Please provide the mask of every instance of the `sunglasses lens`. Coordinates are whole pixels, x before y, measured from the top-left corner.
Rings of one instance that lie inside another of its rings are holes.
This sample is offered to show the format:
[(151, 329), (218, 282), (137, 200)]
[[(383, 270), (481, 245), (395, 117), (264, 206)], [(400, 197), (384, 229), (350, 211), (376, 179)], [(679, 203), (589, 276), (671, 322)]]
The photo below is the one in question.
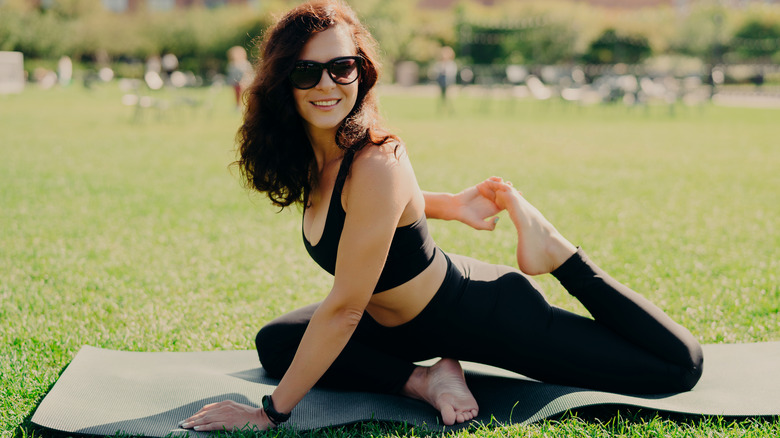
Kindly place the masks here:
[(358, 73), (358, 68), (357, 70), (358, 63), (356, 59), (352, 58), (344, 58), (335, 60), (334, 60), (329, 67), (329, 71), (332, 78), (337, 83), (345, 85), (353, 82), (357, 79)]
[(358, 78), (359, 74), (358, 66), (360, 65), (360, 58), (346, 57), (334, 59), (324, 64), (311, 61), (300, 61), (296, 63), (290, 77), (293, 86), (299, 89), (309, 89), (315, 87), (319, 82), (322, 76), (323, 69), (327, 69), (332, 80), (336, 83), (342, 85), (352, 84)]
[(318, 64), (305, 62), (298, 62), (295, 66), (290, 78), (294, 86), (301, 89), (306, 89), (314, 87), (319, 82), (322, 72), (322, 66)]

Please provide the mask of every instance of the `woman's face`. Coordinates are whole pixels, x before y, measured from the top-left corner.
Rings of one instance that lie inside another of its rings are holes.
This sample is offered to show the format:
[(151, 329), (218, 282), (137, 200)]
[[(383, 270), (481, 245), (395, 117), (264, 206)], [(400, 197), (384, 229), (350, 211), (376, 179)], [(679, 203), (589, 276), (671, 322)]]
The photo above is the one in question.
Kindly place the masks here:
[[(353, 108), (357, 99), (359, 79), (347, 85), (341, 85), (334, 82), (327, 71), (323, 69), (318, 84), (312, 88), (304, 90), (293, 87), (293, 94), (298, 112), (304, 121), (309, 135), (313, 138), (318, 138), (324, 135), (334, 138), (337, 130), (343, 121)], [(308, 40), (299, 56), (299, 60), (313, 61), (323, 63), (339, 57), (356, 55), (356, 47), (349, 33), (348, 27), (343, 25), (336, 25), (314, 35)]]

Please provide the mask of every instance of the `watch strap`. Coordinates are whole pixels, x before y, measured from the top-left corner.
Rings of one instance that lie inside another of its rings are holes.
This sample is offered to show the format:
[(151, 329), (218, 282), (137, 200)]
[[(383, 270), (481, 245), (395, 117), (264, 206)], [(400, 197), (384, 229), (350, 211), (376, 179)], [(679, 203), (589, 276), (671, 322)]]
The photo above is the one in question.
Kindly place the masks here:
[(290, 413), (284, 414), (277, 411), (274, 406), (273, 401), (270, 395), (265, 395), (262, 399), (262, 406), (265, 413), (269, 419), (273, 424), (277, 426), (287, 421), (290, 417)]

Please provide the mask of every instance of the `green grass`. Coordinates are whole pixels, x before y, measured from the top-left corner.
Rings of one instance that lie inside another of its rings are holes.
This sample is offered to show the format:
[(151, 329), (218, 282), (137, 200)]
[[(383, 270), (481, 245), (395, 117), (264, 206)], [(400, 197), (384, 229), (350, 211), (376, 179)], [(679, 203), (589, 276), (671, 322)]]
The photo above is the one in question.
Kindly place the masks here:
[[(228, 89), (217, 96), (212, 108), (176, 105), (177, 95), (166, 96), (172, 106), (164, 112), (149, 111), (133, 123), (133, 110), (120, 104), (121, 93), (111, 84), (86, 92), (78, 86), (45, 92), (31, 87), (20, 95), (0, 96), (0, 326), (0, 430), (3, 438), (52, 435), (30, 424), (32, 412), (82, 344), (133, 351), (190, 351), (252, 348), (255, 331), (274, 316), (322, 298), (329, 289), (329, 279), (307, 256), (301, 243), (299, 211), (278, 213), (263, 197), (245, 192), (227, 165), (233, 160), (233, 137), (241, 116), (232, 109)], [(673, 117), (665, 106), (628, 110), (620, 106), (578, 108), (557, 102), (457, 100), (455, 116), (437, 115), (434, 99), (387, 93), (381, 100), (389, 125), (406, 140), (421, 184), (427, 190), (456, 191), (494, 174), (510, 179), (560, 230), (614, 276), (651, 298), (705, 343), (779, 341), (780, 203), (780, 149), (777, 144), (778, 111), (711, 107), (677, 108)], [(480, 427), (456, 436), (778, 436), (779, 421), (728, 422), (716, 419), (683, 422), (626, 412), (619, 418), (569, 418), (522, 427)], [(431, 222), (432, 233), (444, 249), (499, 263), (514, 264), (514, 232), (505, 216), (495, 233), (478, 232), (456, 223)], [(402, 426), (369, 424), (318, 432), (317, 436), (423, 436), (427, 432)], [(540, 279), (552, 302), (579, 312), (582, 308), (547, 276)], [(190, 92), (201, 101), (211, 99), (204, 89)]]

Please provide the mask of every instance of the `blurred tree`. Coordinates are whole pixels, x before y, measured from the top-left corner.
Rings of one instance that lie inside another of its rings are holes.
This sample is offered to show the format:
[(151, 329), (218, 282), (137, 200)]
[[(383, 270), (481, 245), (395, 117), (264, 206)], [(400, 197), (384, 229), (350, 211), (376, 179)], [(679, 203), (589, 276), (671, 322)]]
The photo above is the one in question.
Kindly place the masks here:
[[(420, 9), (418, 0), (348, 0), (379, 42), (379, 52), (390, 74), (398, 61), (412, 60), (422, 64), (421, 74), (444, 45), (455, 47), (460, 65), (472, 63), (490, 64), (523, 63), (540, 65), (570, 62), (581, 56), (583, 61), (600, 63), (639, 62), (652, 54), (677, 53), (698, 57), (711, 64), (727, 60), (739, 61), (750, 59), (780, 60), (780, 7), (768, 5), (734, 9), (709, 2), (695, 3), (687, 15), (675, 15), (673, 9), (656, 8), (650, 11), (617, 11), (591, 7), (581, 2), (568, 2), (496, 0), (490, 7), (471, 0), (461, 0), (454, 9)], [(25, 53), (25, 59), (55, 60), (64, 54), (87, 63), (105, 53), (113, 60), (141, 59), (170, 52), (179, 57), (181, 67), (201, 74), (224, 70), (226, 50), (235, 44), (253, 50), (252, 39), (261, 34), (276, 16), (301, 0), (262, 0), (260, 10), (233, 5), (211, 9), (198, 7), (167, 12), (154, 12), (142, 8), (134, 13), (118, 14), (103, 10), (99, 0), (49, 0), (45, 9), (28, 0), (0, 0), (0, 50), (17, 50)]]
[(689, 15), (681, 20), (677, 33), (672, 38), (670, 45), (670, 51), (685, 55), (700, 57), (706, 59), (714, 57), (713, 53), (722, 53), (723, 45), (728, 38), (725, 34), (724, 25), (724, 20), (727, 15), (723, 7), (698, 7), (692, 10)]
[(43, 12), (24, 10), (2, 10), (0, 14), (0, 47), (4, 50), (22, 51), (26, 57), (40, 58), (47, 57), (55, 58), (65, 54), (67, 49), (64, 37), (69, 31), (70, 23), (59, 19), (56, 15), (50, 12)]
[(10, 51), (17, 50), (23, 31), (23, 12), (13, 8), (5, 7), (0, 9), (0, 51)]
[(737, 55), (744, 59), (769, 58), (780, 50), (780, 23), (776, 23), (766, 22), (756, 18), (752, 18), (745, 22), (736, 32), (731, 41), (731, 48)]
[(459, 52), (466, 62), (470, 64), (489, 64), (504, 63), (515, 48), (520, 37), (516, 35), (520, 30), (486, 23), (475, 24), (464, 22), (459, 25), (459, 37), (458, 46)]
[(474, 3), (462, 2), (456, 10), (458, 33), (458, 43), (456, 47), (466, 63), (483, 64), (553, 64), (570, 61), (574, 56), (583, 33), (588, 33), (582, 23), (589, 22), (590, 14), (584, 13), (581, 5), (566, 4), (557, 2), (526, 1), (522, 2), (505, 1), (496, 3), (490, 7)]
[(538, 21), (539, 25), (507, 35), (503, 43), (503, 48), (506, 55), (504, 60), (508, 63), (523, 63), (539, 65), (550, 65), (570, 61), (574, 56), (574, 49), (577, 36), (574, 29), (562, 23), (551, 21), (542, 17)]
[(619, 35), (615, 29), (607, 29), (595, 40), (590, 45), (586, 53), (582, 57), (584, 62), (591, 64), (608, 64), (621, 63), (634, 64), (639, 62), (650, 56), (652, 51), (647, 40), (644, 36), (631, 36)]
[(414, 61), (425, 66), (436, 58), (442, 45), (450, 45), (454, 43), (454, 15), (448, 11), (419, 10), (417, 0), (355, 0), (350, 3), (355, 9), (363, 22), (379, 43), (379, 53), (383, 62), (387, 66), (384, 70), (385, 74), (392, 76), (395, 65), (402, 61)]
[(52, 0), (51, 7), (46, 10), (56, 13), (66, 19), (70, 20), (98, 13), (104, 11), (100, 1), (94, 0)]

